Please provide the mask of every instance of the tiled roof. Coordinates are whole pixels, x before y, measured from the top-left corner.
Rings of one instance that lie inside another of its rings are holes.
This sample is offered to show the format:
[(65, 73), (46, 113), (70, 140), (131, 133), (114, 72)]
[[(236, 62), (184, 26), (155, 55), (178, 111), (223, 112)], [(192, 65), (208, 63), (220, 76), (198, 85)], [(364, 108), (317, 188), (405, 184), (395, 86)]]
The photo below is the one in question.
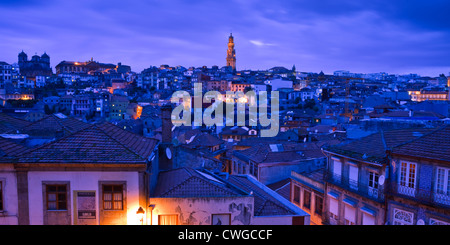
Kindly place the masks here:
[(443, 161), (450, 162), (450, 125), (439, 128), (439, 129), (428, 133), (411, 141), (405, 143), (393, 148), (392, 153), (397, 154), (422, 158), (425, 158), (433, 160), (439, 160)]
[[(199, 147), (210, 147), (214, 146), (219, 145), (226, 142), (208, 133), (201, 133), (197, 135), (196, 135), (194, 139), (190, 142), (189, 141), (188, 146), (192, 148)], [(187, 139), (188, 141), (190, 140), (188, 139)]]
[(185, 197), (228, 197), (247, 196), (247, 193), (231, 185), (225, 181), (208, 173), (203, 172), (190, 168), (179, 168), (174, 170), (163, 171), (159, 173), (157, 185), (152, 196), (157, 197), (170, 197), (174, 198)]
[(301, 143), (285, 142), (283, 143), (273, 143), (275, 144), (261, 143), (257, 144), (250, 148), (243, 150), (239, 151), (235, 151), (233, 155), (241, 159), (246, 160), (250, 160), (256, 163), (266, 163), (289, 162), (293, 162), (301, 160), (305, 160), (313, 158), (320, 158), (325, 157), (320, 148), (314, 143)]
[(354, 158), (366, 161), (374, 162), (382, 164), (387, 163), (386, 155), (386, 151), (401, 144), (417, 138), (427, 133), (434, 131), (436, 129), (422, 128), (417, 129), (404, 129), (385, 131), (380, 132), (355, 140), (349, 141), (336, 145), (325, 147), (326, 150), (332, 152)]
[(20, 119), (10, 116), (4, 113), (0, 113), (0, 133), (16, 133), (16, 131), (30, 124), (32, 123), (21, 119)]
[(9, 156), (15, 156), (20, 154), (27, 150), (29, 149), (26, 147), (16, 143), (8, 139), (1, 137), (0, 138), (0, 157)]
[(235, 127), (228, 128), (224, 128), (221, 133), (223, 135), (249, 135), (249, 128), (243, 127), (233, 126)]
[(288, 200), (290, 200), (290, 196), (291, 190), (290, 191), (291, 185), (291, 180), (292, 179), (288, 178), (268, 185), (266, 186), (268, 187), (283, 197)]
[(158, 141), (151, 138), (146, 138), (129, 132), (109, 123), (103, 123), (101, 124), (96, 124), (53, 142), (30, 150), (19, 156), (18, 161), (24, 163), (132, 163), (145, 163), (152, 152)]
[(236, 186), (242, 189), (247, 192), (251, 192), (254, 197), (254, 216), (274, 216), (291, 215), (295, 216), (300, 215), (307, 215), (305, 212), (291, 203), (289, 201), (255, 179), (250, 176), (246, 175), (230, 175), (227, 180)]
[(81, 121), (71, 117), (61, 118), (52, 114), (45, 117), (24, 127), (19, 131), (24, 134), (28, 134), (32, 136), (52, 136), (58, 132), (62, 132), (70, 134), (86, 128), (90, 126), (90, 124)]

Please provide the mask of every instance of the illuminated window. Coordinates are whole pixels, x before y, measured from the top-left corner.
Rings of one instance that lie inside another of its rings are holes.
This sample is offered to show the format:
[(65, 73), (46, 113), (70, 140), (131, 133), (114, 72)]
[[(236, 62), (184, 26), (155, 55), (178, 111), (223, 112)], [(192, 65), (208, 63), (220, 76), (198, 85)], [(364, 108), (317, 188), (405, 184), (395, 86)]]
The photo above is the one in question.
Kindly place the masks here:
[(123, 186), (121, 185), (103, 185), (103, 206), (104, 210), (123, 210)]
[(46, 185), (47, 210), (67, 210), (67, 186), (65, 185)]

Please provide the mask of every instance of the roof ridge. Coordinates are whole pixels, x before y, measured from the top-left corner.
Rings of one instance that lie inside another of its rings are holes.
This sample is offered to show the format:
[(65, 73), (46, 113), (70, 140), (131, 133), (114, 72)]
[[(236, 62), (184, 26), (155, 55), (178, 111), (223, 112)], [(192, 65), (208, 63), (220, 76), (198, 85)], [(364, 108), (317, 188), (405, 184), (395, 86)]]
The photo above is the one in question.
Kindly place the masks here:
[[(93, 124), (86, 128), (78, 131), (72, 134), (67, 135), (60, 138), (55, 141), (52, 141), (39, 146), (35, 148), (32, 148), (23, 152), (24, 153), (17, 155), (19, 156), (23, 156), (27, 153), (31, 153), (48, 146), (56, 144), (70, 137), (77, 136), (77, 135), (87, 131), (88, 130), (95, 128), (99, 131), (104, 135), (109, 138), (123, 147), (128, 151), (142, 159), (144, 158), (139, 154), (133, 151), (126, 146), (124, 144), (113, 138), (102, 130), (99, 126), (99, 124)], [(143, 159), (146, 160), (148, 159)]]

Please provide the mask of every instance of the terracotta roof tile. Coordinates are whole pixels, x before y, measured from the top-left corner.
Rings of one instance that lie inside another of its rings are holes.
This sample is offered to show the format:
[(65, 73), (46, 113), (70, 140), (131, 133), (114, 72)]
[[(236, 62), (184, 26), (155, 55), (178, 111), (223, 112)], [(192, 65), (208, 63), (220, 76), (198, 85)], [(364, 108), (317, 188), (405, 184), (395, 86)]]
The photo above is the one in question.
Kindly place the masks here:
[(144, 163), (148, 159), (157, 143), (157, 140), (150, 138), (146, 138), (129, 132), (109, 123), (103, 123), (94, 125), (58, 140), (30, 150), (20, 155), (19, 162), (26, 163)]
[(403, 129), (386, 131), (375, 133), (357, 140), (347, 141), (343, 143), (326, 147), (324, 148), (328, 151), (363, 160), (367, 161), (376, 162), (383, 164), (387, 163), (387, 150), (391, 149), (401, 144), (417, 138), (436, 129), (424, 128), (412, 128), (410, 129)]
[(191, 168), (180, 168), (161, 172), (160, 171), (158, 178), (158, 183), (152, 196), (157, 197), (217, 197), (230, 196), (228, 197), (245, 196), (248, 194), (239, 189), (238, 189), (219, 178), (207, 173), (202, 172)]
[(247, 192), (251, 192), (254, 197), (254, 216), (269, 216), (292, 215), (300, 215), (307, 214), (297, 207), (296, 207), (286, 199), (275, 192), (266, 186), (257, 181), (251, 177), (247, 175), (229, 175), (228, 181)]
[(450, 162), (450, 124), (428, 133), (416, 138), (415, 139), (400, 145), (394, 148), (392, 152), (395, 154), (399, 154), (404, 155), (422, 158), (427, 158), (433, 160), (438, 160)]
[(28, 125), (32, 123), (21, 119), (15, 118), (4, 113), (0, 113), (0, 133), (16, 133), (17, 130), (19, 130)]

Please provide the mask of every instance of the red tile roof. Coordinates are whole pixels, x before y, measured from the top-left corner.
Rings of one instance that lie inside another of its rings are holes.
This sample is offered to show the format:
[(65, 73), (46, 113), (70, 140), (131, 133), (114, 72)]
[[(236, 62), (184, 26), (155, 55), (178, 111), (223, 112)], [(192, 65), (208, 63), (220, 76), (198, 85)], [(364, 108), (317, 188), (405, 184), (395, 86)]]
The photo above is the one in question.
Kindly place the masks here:
[(183, 197), (187, 198), (192, 197), (228, 197), (247, 196), (247, 193), (229, 184), (225, 181), (208, 173), (203, 173), (202, 171), (189, 168), (179, 168), (174, 170), (163, 171), (159, 173), (157, 185), (153, 194), (151, 195), (154, 197), (171, 197), (176, 198)]
[(50, 143), (30, 150), (20, 155), (18, 161), (22, 163), (120, 163), (125, 163), (129, 164), (138, 163), (145, 163), (157, 144), (157, 140), (140, 136), (127, 131), (109, 123), (102, 123), (93, 125), (89, 127)]
[(450, 125), (448, 125), (428, 133), (422, 136), (393, 148), (392, 153), (406, 156), (410, 156), (420, 158), (426, 158), (432, 160), (436, 160), (445, 161), (450, 163)]
[(250, 148), (243, 150), (234, 152), (233, 155), (243, 160), (250, 160), (256, 163), (269, 163), (288, 162), (292, 162), (306, 160), (314, 158), (320, 158), (325, 157), (320, 148), (317, 144), (313, 143), (300, 143), (286, 142), (282, 143), (278, 142), (273, 144), (267, 143), (261, 143), (257, 144)]
[(236, 186), (242, 189), (247, 192), (251, 192), (254, 197), (254, 216), (274, 216), (293, 215), (291, 216), (307, 215), (306, 213), (286, 199), (277, 193), (261, 183), (252, 177), (247, 175), (230, 175), (227, 180)]
[(52, 136), (58, 132), (62, 132), (70, 134), (86, 128), (90, 126), (90, 124), (81, 121), (71, 117), (61, 118), (52, 114), (45, 117), (24, 127), (19, 131), (24, 134), (28, 134), (32, 136)]
[(0, 138), (0, 155), (1, 157), (8, 156), (15, 156), (20, 154), (27, 150), (28, 150), (28, 148), (19, 144), (16, 143), (8, 139), (1, 137)]
[(366, 161), (383, 164), (387, 164), (387, 150), (391, 149), (403, 143), (410, 141), (435, 130), (436, 129), (424, 128), (412, 128), (410, 129), (402, 129), (379, 132), (359, 139), (347, 141), (340, 144), (325, 147), (325, 150), (334, 153)]
[(0, 133), (16, 133), (16, 131), (30, 124), (32, 123), (21, 119), (20, 119), (10, 116), (4, 113), (0, 113)]

